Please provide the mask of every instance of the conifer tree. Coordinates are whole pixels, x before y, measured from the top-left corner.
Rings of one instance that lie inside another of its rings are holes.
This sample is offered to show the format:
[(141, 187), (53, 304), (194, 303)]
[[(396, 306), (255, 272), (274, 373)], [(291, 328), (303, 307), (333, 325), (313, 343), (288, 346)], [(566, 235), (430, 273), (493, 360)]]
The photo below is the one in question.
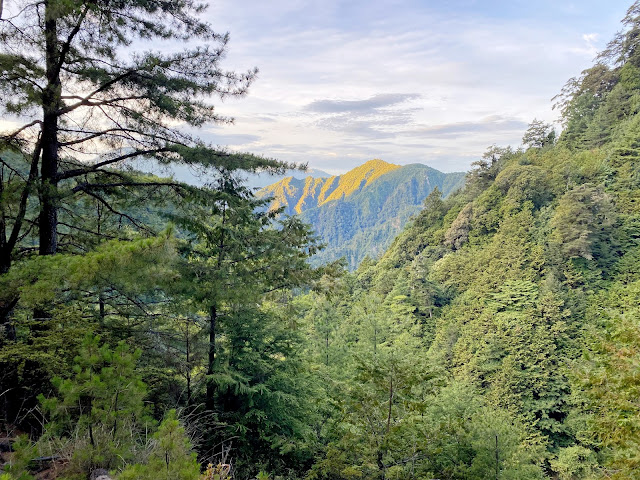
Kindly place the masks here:
[(74, 375), (70, 378), (56, 378), (53, 382), (59, 393), (58, 397), (40, 397), (45, 411), (49, 413), (52, 421), (47, 428), (47, 438), (64, 437), (73, 439), (73, 450), (70, 467), (81, 471), (96, 468), (111, 468), (121, 465), (122, 460), (133, 458), (137, 448), (136, 442), (139, 434), (151, 425), (151, 419), (147, 416), (143, 400), (146, 393), (146, 387), (135, 368), (141, 353), (140, 349), (132, 353), (126, 344), (121, 343), (114, 349), (102, 343), (99, 336), (86, 336), (73, 368)]
[[(248, 155), (234, 155), (208, 144), (174, 125), (200, 127), (207, 123), (228, 123), (232, 120), (218, 114), (210, 99), (244, 95), (257, 74), (256, 68), (243, 73), (224, 71), (221, 64), (230, 36), (215, 32), (209, 24), (201, 20), (206, 5), (194, 0), (173, 0), (162, 2), (143, 0), (113, 2), (66, 0), (27, 1), (11, 2), (0, 21), (0, 112), (29, 120), (20, 127), (0, 135), (0, 147), (19, 152), (25, 163), (17, 173), (21, 179), (17, 204), (11, 214), (0, 208), (0, 273), (9, 269), (18, 241), (27, 229), (36, 226), (38, 234), (38, 250), (41, 255), (55, 254), (59, 248), (58, 228), (60, 203), (63, 197), (85, 195), (110, 208), (105, 190), (124, 187), (143, 188), (154, 186), (156, 182), (136, 180), (110, 168), (139, 158), (152, 158), (161, 164), (180, 163), (188, 165), (252, 169), (264, 168), (279, 169), (285, 164)], [(190, 47), (177, 51), (162, 48), (164, 41), (188, 42)], [(29, 198), (36, 191), (38, 195), (37, 218), (29, 218)], [(13, 169), (4, 152), (0, 157), (3, 168)], [(139, 42), (154, 47), (137, 52), (134, 45)]]

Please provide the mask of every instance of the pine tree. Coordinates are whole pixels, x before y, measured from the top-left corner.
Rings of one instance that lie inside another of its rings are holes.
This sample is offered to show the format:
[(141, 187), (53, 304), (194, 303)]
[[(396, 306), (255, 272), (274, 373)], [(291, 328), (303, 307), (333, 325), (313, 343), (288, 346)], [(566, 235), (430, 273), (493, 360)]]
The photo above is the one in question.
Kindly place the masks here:
[(118, 480), (200, 480), (200, 466), (197, 461), (196, 453), (192, 451), (192, 446), (184, 427), (176, 417), (175, 409), (167, 413), (150, 442), (150, 451), (146, 462), (129, 465), (118, 475)]
[[(4, 172), (13, 168), (4, 151), (9, 149), (22, 156), (15, 209), (10, 213), (3, 203), (0, 209), (0, 273), (6, 272), (14, 259), (20, 239), (35, 227), (37, 231), (39, 254), (48, 255), (58, 253), (61, 202), (68, 197), (86, 196), (113, 211), (107, 192), (120, 188), (133, 189), (166, 188), (180, 191), (185, 187), (172, 182), (136, 179), (113, 167), (141, 158), (154, 159), (161, 164), (179, 163), (194, 166), (233, 169), (283, 169), (283, 163), (247, 155), (230, 155), (173, 126), (178, 123), (198, 128), (208, 123), (229, 123), (232, 119), (219, 116), (209, 99), (245, 95), (256, 74), (256, 69), (243, 73), (225, 71), (221, 65), (230, 36), (217, 33), (201, 17), (206, 5), (195, 1), (172, 0), (161, 4), (147, 0), (108, 2), (49, 0), (42, 2), (12, 2), (12, 19), (0, 21), (0, 112), (30, 119), (28, 123), (0, 137), (0, 162)], [(181, 51), (162, 51), (161, 44), (172, 40), (188, 41), (191, 46)], [(143, 53), (132, 48), (137, 41), (151, 42), (158, 47)], [(31, 197), (36, 191), (38, 196), (37, 215), (31, 211)], [(8, 312), (10, 303), (1, 307)]]
[(136, 364), (141, 354), (140, 350), (132, 353), (126, 344), (121, 343), (113, 350), (97, 336), (88, 336), (84, 341), (73, 368), (74, 375), (69, 378), (55, 378), (53, 382), (58, 391), (58, 396), (49, 398), (40, 397), (44, 409), (51, 417), (52, 422), (48, 424), (46, 438), (64, 437), (74, 439), (71, 468), (86, 472), (94, 468), (113, 468), (121, 465), (123, 460), (135, 458), (139, 436), (153, 424), (147, 415), (143, 400), (146, 393), (146, 387), (136, 369)]

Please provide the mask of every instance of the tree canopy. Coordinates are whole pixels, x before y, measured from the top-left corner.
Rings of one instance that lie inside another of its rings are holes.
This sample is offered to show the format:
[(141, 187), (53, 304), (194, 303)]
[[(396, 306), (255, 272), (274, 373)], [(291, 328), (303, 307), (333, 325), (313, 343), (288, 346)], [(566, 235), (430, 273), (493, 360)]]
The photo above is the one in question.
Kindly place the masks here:
[[(225, 73), (220, 67), (227, 39), (199, 20), (203, 6), (189, 1), (77, 2), (69, 0), (6, 4), (0, 23), (0, 84), (3, 112), (25, 121), (24, 127), (3, 135), (0, 156), (0, 401), (0, 480), (47, 478), (78, 480), (107, 472), (116, 479), (222, 479), (403, 480), (434, 478), (445, 480), (640, 479), (639, 333), (640, 269), (640, 89), (637, 44), (640, 1), (631, 6), (622, 29), (592, 67), (568, 83), (558, 99), (565, 127), (556, 139), (552, 127), (534, 119), (519, 148), (492, 146), (475, 161), (463, 187), (445, 198), (434, 188), (407, 226), (379, 258), (365, 258), (354, 272), (345, 272), (343, 260), (313, 269), (308, 260), (321, 246), (307, 225), (258, 199), (236, 178), (235, 169), (281, 168), (281, 162), (221, 151), (183, 130), (218, 121), (210, 96), (243, 95), (256, 73)], [(140, 157), (212, 167), (214, 173), (202, 188), (116, 166)], [(139, 49), (171, 38), (188, 40), (193, 47), (179, 53)]]

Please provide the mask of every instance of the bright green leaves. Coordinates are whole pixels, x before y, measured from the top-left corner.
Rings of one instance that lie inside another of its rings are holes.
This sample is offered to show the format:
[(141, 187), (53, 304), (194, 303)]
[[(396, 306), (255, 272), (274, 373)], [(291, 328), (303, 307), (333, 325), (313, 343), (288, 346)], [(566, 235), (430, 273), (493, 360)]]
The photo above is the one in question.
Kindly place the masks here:
[(553, 126), (542, 121), (534, 119), (523, 136), (522, 143), (529, 148), (542, 148), (552, 146), (555, 142), (556, 138), (556, 134)]
[(586, 412), (590, 413), (591, 422), (589, 430), (598, 443), (612, 479), (634, 478), (640, 467), (638, 452), (640, 448), (640, 411), (636, 400), (640, 391), (640, 379), (638, 375), (638, 365), (640, 361), (640, 330), (637, 319), (640, 314), (640, 281), (614, 283), (609, 290), (593, 297), (588, 308), (589, 328), (587, 332), (588, 347), (585, 360), (579, 364), (576, 378), (578, 385), (583, 391)]
[(37, 457), (37, 446), (29, 439), (27, 435), (20, 435), (13, 444), (11, 457), (8, 463), (3, 466), (4, 473), (0, 475), (0, 480), (35, 480), (35, 477), (30, 474), (31, 469), (34, 465), (33, 459)]
[(111, 287), (134, 292), (145, 288), (152, 290), (151, 282), (157, 286), (170, 281), (176, 277), (176, 273), (170, 266), (175, 253), (168, 231), (162, 236), (128, 242), (116, 240), (104, 243), (94, 250), (83, 255), (61, 255), (32, 258), (17, 265), (7, 274), (0, 277), (1, 295), (6, 298), (19, 296), (23, 305), (33, 307), (49, 304), (60, 297), (61, 292), (66, 291), (92, 290), (97, 291)]

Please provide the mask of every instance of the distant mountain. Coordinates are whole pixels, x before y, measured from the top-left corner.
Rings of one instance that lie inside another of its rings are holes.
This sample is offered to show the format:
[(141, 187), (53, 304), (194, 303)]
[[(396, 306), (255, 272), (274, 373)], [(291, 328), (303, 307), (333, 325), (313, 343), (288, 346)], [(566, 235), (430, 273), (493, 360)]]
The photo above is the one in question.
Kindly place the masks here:
[(376, 257), (383, 253), (393, 239), (404, 227), (411, 217), (419, 212), (426, 197), (437, 187), (446, 196), (463, 185), (465, 173), (444, 173), (422, 164), (399, 166), (379, 160), (372, 160), (342, 175), (320, 178), (311, 176), (301, 179), (290, 176), (260, 190), (257, 196), (274, 198), (269, 208), (284, 208), (284, 212), (290, 215), (299, 214), (304, 221), (311, 224), (327, 247), (312, 259), (316, 264), (334, 260), (344, 256), (350, 269), (355, 269), (365, 256)]

